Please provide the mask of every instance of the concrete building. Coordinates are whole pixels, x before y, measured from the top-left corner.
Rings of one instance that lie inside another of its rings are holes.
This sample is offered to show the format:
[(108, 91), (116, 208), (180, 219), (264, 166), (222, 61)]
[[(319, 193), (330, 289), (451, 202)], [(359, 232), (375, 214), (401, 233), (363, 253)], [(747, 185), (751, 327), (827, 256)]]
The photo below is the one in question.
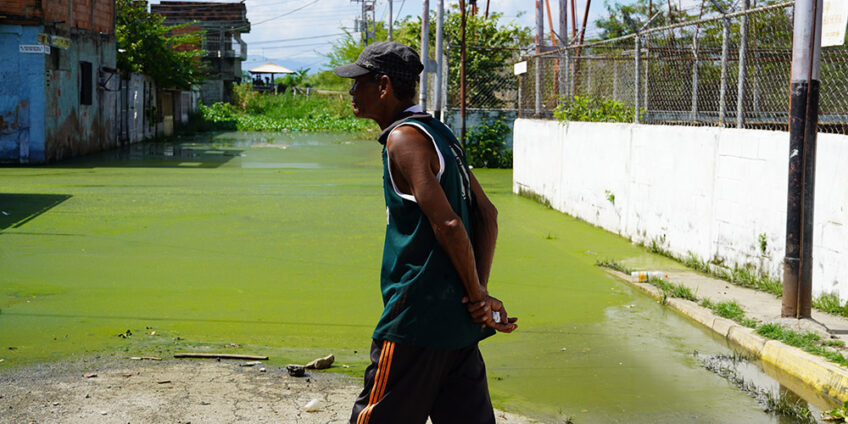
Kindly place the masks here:
[(116, 146), (116, 125), (118, 78), (116, 69), (115, 0), (2, 0), (0, 4), (0, 106), (0, 163), (45, 163)]
[(206, 104), (222, 101), (226, 102), (231, 100), (233, 83), (241, 79), (243, 61), (247, 60), (247, 44), (241, 40), (240, 34), (250, 32), (250, 24), (246, 16), (246, 7), (244, 3), (225, 3), (164, 0), (160, 3), (151, 5), (151, 12), (163, 15), (165, 25), (175, 25), (196, 22), (205, 32), (202, 48), (208, 52), (203, 59), (209, 74), (207, 81), (201, 86), (201, 101)]

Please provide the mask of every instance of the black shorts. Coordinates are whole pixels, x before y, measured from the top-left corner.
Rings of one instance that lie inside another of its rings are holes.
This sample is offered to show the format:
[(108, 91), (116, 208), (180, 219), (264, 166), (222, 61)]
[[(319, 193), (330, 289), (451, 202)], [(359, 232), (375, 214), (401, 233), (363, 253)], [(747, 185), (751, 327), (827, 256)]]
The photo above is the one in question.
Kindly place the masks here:
[(371, 347), (371, 365), (365, 370), (364, 389), (355, 401), (350, 421), (351, 424), (424, 424), (429, 416), (434, 424), (495, 424), (495, 418), (489, 394), (484, 363), (477, 344), (456, 350), (445, 350), (401, 345), (392, 342), (374, 340)]

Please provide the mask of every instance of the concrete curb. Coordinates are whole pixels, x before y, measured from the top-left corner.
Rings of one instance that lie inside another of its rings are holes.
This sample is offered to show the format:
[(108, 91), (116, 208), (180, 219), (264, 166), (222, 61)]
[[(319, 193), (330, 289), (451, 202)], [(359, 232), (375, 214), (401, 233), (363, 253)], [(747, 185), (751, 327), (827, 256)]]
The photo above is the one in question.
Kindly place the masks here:
[[(738, 324), (731, 320), (714, 315), (712, 311), (691, 301), (678, 298), (667, 298), (665, 304), (676, 311), (711, 329), (735, 345), (743, 349), (757, 358), (798, 379), (816, 391), (841, 403), (848, 401), (848, 369), (842, 367), (825, 359), (779, 341), (765, 338), (759, 335), (752, 329)], [(650, 284), (637, 282), (624, 273), (608, 269), (603, 270), (660, 301), (664, 300), (662, 291)]]

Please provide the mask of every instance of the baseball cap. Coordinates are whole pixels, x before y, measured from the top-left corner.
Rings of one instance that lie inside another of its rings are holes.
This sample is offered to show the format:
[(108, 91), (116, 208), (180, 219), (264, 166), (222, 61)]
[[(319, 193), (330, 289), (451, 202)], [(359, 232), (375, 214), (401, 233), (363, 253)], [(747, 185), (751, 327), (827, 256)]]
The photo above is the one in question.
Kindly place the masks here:
[(365, 47), (355, 62), (334, 68), (335, 75), (345, 78), (354, 78), (372, 72), (387, 75), (391, 78), (403, 80), (417, 80), (418, 76), (424, 68), (416, 51), (409, 47), (395, 42), (377, 42)]

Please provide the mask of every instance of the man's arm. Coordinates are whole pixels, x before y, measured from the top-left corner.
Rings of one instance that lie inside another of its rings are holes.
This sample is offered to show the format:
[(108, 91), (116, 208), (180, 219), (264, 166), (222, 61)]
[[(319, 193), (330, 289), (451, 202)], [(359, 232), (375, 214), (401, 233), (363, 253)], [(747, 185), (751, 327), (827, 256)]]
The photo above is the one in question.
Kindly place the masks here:
[(456, 269), (470, 299), (475, 302), (484, 300), (487, 296), (486, 290), (480, 283), (473, 248), (462, 221), (450, 205), (436, 177), (440, 165), (432, 142), (414, 127), (401, 126), (391, 133), (387, 142), (387, 151), (394, 181), (400, 191), (413, 195), (423, 214), (428, 218), (438, 243), (445, 251)]
[[(468, 309), (474, 321), (507, 332), (515, 329), (514, 319), (507, 319), (506, 312), (501, 302), (489, 296), (484, 284), (487, 280), (492, 261), (497, 230), (495, 221), (497, 212), (474, 179), (474, 184), (481, 195), (478, 199), (484, 199), (491, 208), (486, 207), (483, 219), (490, 221), (483, 225), (487, 227), (483, 233), (481, 242), (484, 246), (479, 249), (483, 261), (479, 263), (475, 256), (475, 252), (462, 221), (450, 205), (436, 177), (440, 167), (433, 143), (414, 127), (401, 126), (391, 133), (387, 142), (387, 150), (393, 179), (399, 190), (414, 196), (420, 209), (429, 220), (438, 243), (447, 253), (459, 275), (467, 293), (469, 302)], [(502, 313), (501, 323), (495, 323), (492, 318), (492, 309)], [(480, 271), (485, 275), (485, 279), (480, 279)]]
[(497, 217), (498, 213), (495, 207), (488, 198), (473, 174), (470, 173), (472, 190), (475, 201), (475, 206), (471, 212), (471, 217), (473, 224), (473, 244), (476, 261), (477, 271), (480, 283), (483, 287), (488, 288), (488, 281), (492, 264), (498, 231)]

